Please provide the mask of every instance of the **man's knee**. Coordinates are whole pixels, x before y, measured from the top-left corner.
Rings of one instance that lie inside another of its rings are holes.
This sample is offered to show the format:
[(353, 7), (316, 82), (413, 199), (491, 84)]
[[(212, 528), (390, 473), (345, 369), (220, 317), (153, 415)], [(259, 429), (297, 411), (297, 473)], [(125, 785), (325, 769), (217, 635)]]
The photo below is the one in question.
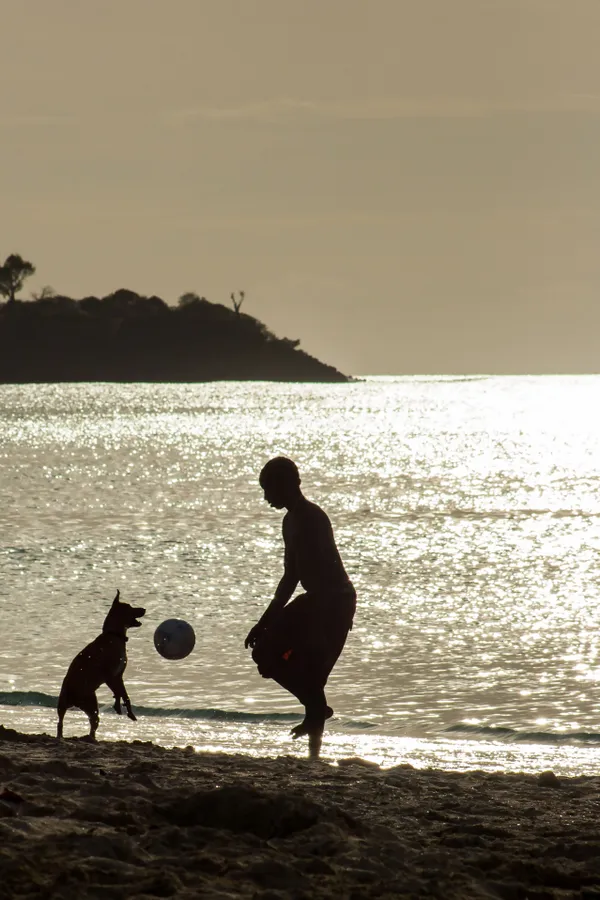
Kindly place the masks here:
[(268, 652), (264, 646), (257, 645), (252, 652), (252, 658), (256, 665), (260, 675), (265, 678), (272, 677), (273, 663), (274, 663), (273, 654)]

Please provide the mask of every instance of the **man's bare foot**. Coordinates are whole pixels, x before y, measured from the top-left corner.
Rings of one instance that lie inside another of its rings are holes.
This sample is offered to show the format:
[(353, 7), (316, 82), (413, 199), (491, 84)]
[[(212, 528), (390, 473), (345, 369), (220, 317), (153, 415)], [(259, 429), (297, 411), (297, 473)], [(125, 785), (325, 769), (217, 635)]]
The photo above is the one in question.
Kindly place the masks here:
[[(310, 722), (306, 716), (303, 721), (293, 728), (291, 729), (290, 733), (295, 741), (296, 740), (305, 735), (310, 734), (312, 730)], [(325, 719), (330, 719), (333, 715), (333, 709), (327, 705), (325, 713)]]
[(309, 728), (306, 718), (300, 723), (289, 731), (295, 741), (296, 740), (301, 737), (309, 733)]
[(323, 732), (321, 730), (309, 733), (309, 758), (314, 759), (319, 758), (321, 749)]

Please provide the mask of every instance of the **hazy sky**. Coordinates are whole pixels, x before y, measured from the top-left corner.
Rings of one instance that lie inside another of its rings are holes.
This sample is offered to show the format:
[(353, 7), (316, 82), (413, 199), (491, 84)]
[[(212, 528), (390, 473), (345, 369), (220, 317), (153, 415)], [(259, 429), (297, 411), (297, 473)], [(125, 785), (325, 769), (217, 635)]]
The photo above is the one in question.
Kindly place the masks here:
[(227, 304), (231, 290), (246, 289), (246, 311), (325, 360), (353, 373), (600, 371), (600, 0), (31, 0), (0, 0), (3, 39), (0, 57), (0, 256), (19, 251), (39, 267), (23, 295), (45, 283), (70, 296), (101, 295), (123, 286), (173, 302), (188, 289)]

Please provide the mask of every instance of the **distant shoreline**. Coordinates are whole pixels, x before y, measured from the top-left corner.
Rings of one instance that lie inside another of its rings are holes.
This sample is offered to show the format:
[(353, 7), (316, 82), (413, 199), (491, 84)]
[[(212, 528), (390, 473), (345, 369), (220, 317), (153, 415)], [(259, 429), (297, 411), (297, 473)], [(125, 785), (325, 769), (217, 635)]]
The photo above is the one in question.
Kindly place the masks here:
[(0, 304), (0, 384), (87, 382), (130, 383), (188, 383), (222, 381), (254, 381), (332, 383), (349, 383), (355, 379), (299, 349), (300, 341), (277, 337), (260, 321), (239, 311), (198, 298), (177, 307), (168, 306), (161, 298), (140, 296), (129, 290), (121, 290), (103, 298), (89, 297), (77, 300), (59, 295), (26, 302), (17, 300)]

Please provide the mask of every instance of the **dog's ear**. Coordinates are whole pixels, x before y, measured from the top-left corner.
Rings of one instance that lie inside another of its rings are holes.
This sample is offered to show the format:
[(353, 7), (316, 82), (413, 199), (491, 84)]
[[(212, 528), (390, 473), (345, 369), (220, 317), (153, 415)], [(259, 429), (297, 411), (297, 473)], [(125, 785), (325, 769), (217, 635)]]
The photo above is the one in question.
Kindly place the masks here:
[(120, 593), (120, 592), (117, 588), (117, 592), (112, 605), (114, 606), (118, 604), (119, 603)]

